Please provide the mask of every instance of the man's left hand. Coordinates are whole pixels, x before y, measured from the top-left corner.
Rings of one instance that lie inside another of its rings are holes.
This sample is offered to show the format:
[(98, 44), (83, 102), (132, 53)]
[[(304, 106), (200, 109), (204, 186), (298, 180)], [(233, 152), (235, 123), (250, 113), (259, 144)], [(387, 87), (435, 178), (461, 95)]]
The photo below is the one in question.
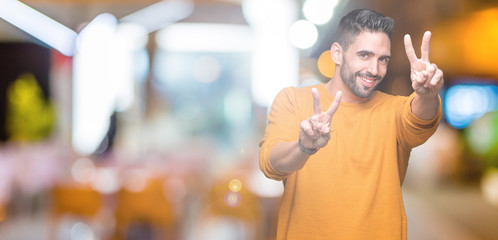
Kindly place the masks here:
[(423, 37), (421, 48), (421, 58), (417, 58), (415, 51), (413, 47), (412, 42), (410, 35), (406, 34), (404, 40), (405, 50), (410, 63), (411, 72), (410, 76), (412, 83), (412, 87), (418, 95), (423, 96), (437, 96), (442, 88), (443, 84), (444, 84), (443, 73), (435, 64), (429, 61), (429, 45), (431, 36), (431, 32), (427, 31)]

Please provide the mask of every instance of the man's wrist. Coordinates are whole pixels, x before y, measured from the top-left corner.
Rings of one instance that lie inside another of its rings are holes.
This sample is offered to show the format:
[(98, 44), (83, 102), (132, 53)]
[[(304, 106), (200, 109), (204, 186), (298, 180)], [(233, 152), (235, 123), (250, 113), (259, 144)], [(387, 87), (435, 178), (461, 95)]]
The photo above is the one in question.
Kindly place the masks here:
[(319, 150), (316, 148), (307, 148), (303, 146), (300, 139), (298, 140), (298, 144), (299, 146), (301, 151), (306, 154), (308, 155), (312, 155), (316, 153)]

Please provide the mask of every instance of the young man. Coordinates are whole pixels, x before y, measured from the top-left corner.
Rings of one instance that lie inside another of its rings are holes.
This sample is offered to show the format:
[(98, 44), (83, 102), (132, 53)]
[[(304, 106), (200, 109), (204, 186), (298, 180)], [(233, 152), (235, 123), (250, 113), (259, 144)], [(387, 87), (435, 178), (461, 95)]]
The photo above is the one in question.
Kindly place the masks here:
[(389, 95), (375, 90), (387, 72), (391, 46), (390, 38), (394, 20), (372, 10), (354, 10), (342, 18), (339, 25), (339, 39), (331, 45), (331, 53), (337, 71), (328, 83), (304, 88), (285, 88), (277, 95), (271, 108), (264, 137), (260, 144), (260, 167), (267, 177), (283, 181), (285, 188), (279, 212), (277, 239), (384, 239), (406, 239), (406, 220), (401, 191), (411, 149), (423, 143), (434, 133), (441, 118), (441, 106), (438, 94), (443, 85), (443, 74), (436, 65), (429, 62), (429, 51), (430, 31), (424, 34), (421, 50), (421, 59), (417, 58), (409, 35), (405, 35), (405, 48), (411, 67), (411, 78), (414, 91), (409, 97)]

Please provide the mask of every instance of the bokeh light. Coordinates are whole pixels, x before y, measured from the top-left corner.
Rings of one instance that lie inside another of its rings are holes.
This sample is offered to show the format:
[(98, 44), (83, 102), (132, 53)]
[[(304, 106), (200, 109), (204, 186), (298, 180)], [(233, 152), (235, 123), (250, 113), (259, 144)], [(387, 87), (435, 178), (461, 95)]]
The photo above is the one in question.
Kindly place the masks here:
[(91, 159), (86, 157), (82, 157), (82, 158), (77, 159), (73, 164), (71, 168), (71, 173), (73, 177), (77, 182), (84, 183), (88, 183), (94, 180), (96, 173), (95, 165)]
[(316, 27), (311, 22), (304, 20), (299, 20), (294, 22), (291, 27), (289, 31), (289, 35), (291, 43), (296, 47), (300, 49), (307, 49), (313, 46), (316, 42), (318, 38), (318, 31)]
[(240, 193), (236, 192), (229, 191), (225, 194), (224, 198), (225, 204), (230, 207), (237, 207), (241, 202), (241, 197)]
[(119, 180), (117, 170), (113, 168), (98, 168), (96, 172), (96, 176), (94, 181), (92, 182), (92, 186), (93, 188), (101, 193), (105, 194), (109, 194), (117, 192), (121, 186)]
[(82, 222), (77, 222), (79, 223), (75, 223), (71, 228), (70, 233), (70, 239), (73, 240), (94, 240), (95, 238), (94, 234), (92, 230), (87, 224)]
[(470, 146), (472, 150), (476, 153), (480, 155), (484, 155), (488, 153), (498, 146), (498, 123), (496, 115), (490, 113), (483, 116), (476, 120), (470, 125), (466, 131)]
[(459, 129), (467, 127), (471, 122), (488, 112), (498, 110), (498, 86), (491, 85), (459, 84), (451, 87), (446, 91), (445, 98), (445, 108), (446, 118), (450, 125)]
[(498, 207), (498, 168), (489, 168), (484, 174), (481, 183), (481, 187), (483, 195), (483, 196), (487, 202), (496, 207)]
[(331, 78), (334, 76), (335, 70), (335, 64), (331, 56), (331, 52), (330, 50), (326, 50), (319, 56), (317, 64), (318, 66), (319, 72), (326, 77)]
[(242, 182), (238, 179), (232, 179), (229, 183), (229, 187), (230, 191), (235, 192), (239, 192), (241, 190), (242, 186)]
[(332, 11), (338, 2), (338, 0), (306, 0), (303, 5), (303, 14), (307, 20), (314, 24), (321, 25), (327, 23), (332, 17), (334, 12)]

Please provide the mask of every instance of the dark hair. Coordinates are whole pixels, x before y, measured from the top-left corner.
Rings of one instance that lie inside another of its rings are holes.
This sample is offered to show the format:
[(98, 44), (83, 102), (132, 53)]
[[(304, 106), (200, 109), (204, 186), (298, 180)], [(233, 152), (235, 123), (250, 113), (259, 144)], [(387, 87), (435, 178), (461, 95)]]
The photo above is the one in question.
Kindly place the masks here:
[(367, 9), (357, 9), (352, 11), (343, 17), (340, 21), (338, 31), (338, 43), (346, 50), (350, 45), (353, 42), (354, 38), (364, 31), (377, 32), (383, 32), (387, 34), (391, 38), (392, 31), (394, 23), (393, 19), (375, 11)]

